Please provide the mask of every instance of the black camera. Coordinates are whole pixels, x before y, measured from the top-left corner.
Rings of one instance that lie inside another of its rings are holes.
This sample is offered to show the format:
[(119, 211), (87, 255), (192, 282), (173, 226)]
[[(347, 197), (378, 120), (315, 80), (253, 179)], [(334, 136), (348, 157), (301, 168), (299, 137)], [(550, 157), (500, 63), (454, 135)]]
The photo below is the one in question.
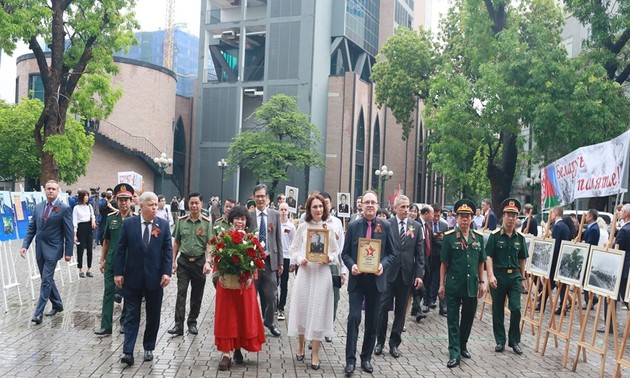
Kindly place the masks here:
[(100, 190), (100, 185), (99, 187), (91, 188), (90, 189), (91, 194), (98, 194)]

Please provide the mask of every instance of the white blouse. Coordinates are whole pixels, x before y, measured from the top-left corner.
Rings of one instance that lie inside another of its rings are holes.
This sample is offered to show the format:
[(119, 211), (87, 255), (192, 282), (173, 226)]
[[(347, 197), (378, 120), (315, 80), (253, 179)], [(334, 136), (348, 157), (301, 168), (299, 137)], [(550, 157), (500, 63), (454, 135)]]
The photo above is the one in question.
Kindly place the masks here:
[(73, 225), (76, 232), (79, 223), (87, 222), (95, 220), (94, 210), (90, 204), (87, 205), (83, 204), (81, 205), (77, 204), (73, 209)]

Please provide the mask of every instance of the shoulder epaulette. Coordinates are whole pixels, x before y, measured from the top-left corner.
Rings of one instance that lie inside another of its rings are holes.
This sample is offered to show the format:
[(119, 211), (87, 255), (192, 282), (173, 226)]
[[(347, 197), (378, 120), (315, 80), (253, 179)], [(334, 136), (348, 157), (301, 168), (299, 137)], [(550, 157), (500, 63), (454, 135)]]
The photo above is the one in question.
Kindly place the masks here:
[(526, 237), (526, 235), (520, 231), (517, 231), (517, 234), (521, 235), (522, 237)]
[(499, 228), (497, 229), (496, 229), (490, 233), (495, 234), (496, 234), (500, 232), (502, 230)]
[(478, 235), (483, 236), (484, 233), (482, 233), (484, 232), (477, 229), (475, 229), (472, 231), (478, 234)]
[(208, 217), (204, 215), (201, 215), (201, 219), (206, 221), (211, 222), (211, 219)]
[(120, 213), (120, 210), (116, 210), (114, 211), (109, 213), (108, 216), (117, 215)]
[(185, 219), (189, 217), (189, 214), (188, 214), (178, 217), (178, 220)]
[(451, 230), (445, 232), (444, 235), (450, 235), (448, 234), (454, 233), (455, 229), (451, 229)]

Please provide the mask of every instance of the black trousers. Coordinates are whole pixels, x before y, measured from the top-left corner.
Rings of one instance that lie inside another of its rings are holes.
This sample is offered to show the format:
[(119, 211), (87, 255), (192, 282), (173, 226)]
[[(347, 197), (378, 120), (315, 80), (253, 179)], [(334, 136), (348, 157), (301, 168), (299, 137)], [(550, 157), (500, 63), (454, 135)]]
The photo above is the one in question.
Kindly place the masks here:
[(123, 354), (133, 354), (140, 324), (142, 298), (145, 297), (146, 322), (143, 340), (143, 346), (144, 350), (153, 351), (155, 347), (160, 321), (163, 293), (163, 288), (153, 290), (149, 290), (144, 287), (139, 289), (134, 289), (124, 286), (125, 307), (127, 312), (126, 319), (123, 327), (125, 332), (124, 335)]
[(91, 222), (79, 222), (77, 229), (77, 240), (79, 243), (77, 247), (77, 265), (79, 269), (83, 269), (83, 254), (85, 249), (87, 256), (87, 266), (89, 270), (92, 266), (93, 252), (93, 235), (91, 226)]
[(206, 276), (203, 272), (203, 267), (205, 263), (205, 252), (192, 261), (187, 256), (180, 254), (177, 260), (177, 296), (175, 310), (175, 325), (182, 327), (185, 319), (185, 310), (188, 287), (191, 286), (190, 310), (187, 323), (188, 326), (197, 325), (197, 317), (199, 316), (206, 280)]
[(371, 275), (362, 275), (356, 278), (360, 281), (353, 291), (349, 291), (349, 309), (347, 327), (346, 354), (346, 363), (356, 363), (356, 355), (359, 327), (362, 315), (361, 316), (362, 303), (365, 302), (365, 322), (363, 342), (360, 357), (362, 361), (370, 361), (375, 346), (377, 325), (378, 310), (380, 303), (380, 294), (376, 286), (375, 276)]
[(388, 316), (388, 312), (391, 303), (395, 298), (394, 318), (390, 335), (389, 344), (390, 348), (399, 346), (401, 342), (401, 334), (404, 327), (406, 312), (407, 300), (412, 287), (405, 285), (402, 278), (402, 273), (400, 269), (394, 282), (388, 283), (386, 292), (382, 295), (379, 307), (377, 333), (377, 343), (384, 345), (387, 331)]
[(278, 311), (283, 311), (286, 304), (287, 297), (288, 291), (289, 269), (290, 263), (290, 259), (284, 257), (283, 262), (284, 267), (282, 275), (280, 277), (280, 290), (279, 301), (277, 307)]

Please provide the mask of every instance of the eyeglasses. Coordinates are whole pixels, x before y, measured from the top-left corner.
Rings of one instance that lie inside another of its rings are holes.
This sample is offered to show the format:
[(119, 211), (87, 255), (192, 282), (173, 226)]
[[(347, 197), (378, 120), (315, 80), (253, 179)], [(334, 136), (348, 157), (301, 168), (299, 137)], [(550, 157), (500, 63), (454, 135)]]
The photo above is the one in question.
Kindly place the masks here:
[(363, 201), (363, 205), (375, 205), (378, 203), (375, 201)]

